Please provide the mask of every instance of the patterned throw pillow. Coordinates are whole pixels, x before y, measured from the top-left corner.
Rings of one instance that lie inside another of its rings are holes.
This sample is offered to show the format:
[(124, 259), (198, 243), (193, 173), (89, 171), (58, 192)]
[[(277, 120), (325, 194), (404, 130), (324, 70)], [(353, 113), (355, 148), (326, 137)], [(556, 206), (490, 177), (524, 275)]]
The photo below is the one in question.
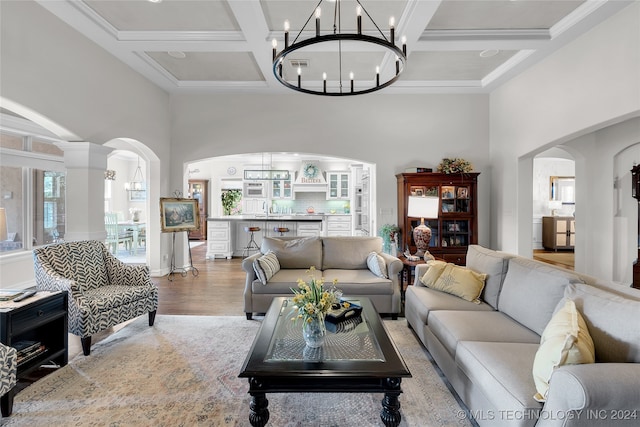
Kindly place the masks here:
[(450, 263), (443, 265), (439, 263), (430, 267), (425, 276), (433, 269), (440, 272), (433, 282), (426, 280), (423, 275), (423, 283), (428, 287), (457, 296), (468, 301), (478, 304), (480, 303), (479, 297), (484, 287), (486, 274), (478, 273), (470, 269)]
[(257, 259), (253, 263), (253, 267), (256, 274), (258, 278), (264, 286), (270, 280), (280, 269), (280, 264), (275, 253), (269, 250), (266, 254)]
[(372, 251), (367, 257), (367, 265), (370, 271), (379, 277), (384, 278), (388, 278), (386, 271), (386, 265), (385, 261), (383, 257), (377, 253)]

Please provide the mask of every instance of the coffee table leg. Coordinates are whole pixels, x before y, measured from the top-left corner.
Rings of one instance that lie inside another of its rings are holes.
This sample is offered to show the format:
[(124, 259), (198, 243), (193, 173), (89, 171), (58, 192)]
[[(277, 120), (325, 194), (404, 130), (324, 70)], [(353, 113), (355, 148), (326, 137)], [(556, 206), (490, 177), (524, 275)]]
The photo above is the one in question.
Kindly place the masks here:
[(400, 424), (401, 420), (399, 396), (401, 393), (400, 383), (401, 385), (401, 378), (386, 378), (386, 386), (392, 390), (386, 391), (382, 403), (382, 409), (380, 416), (382, 421), (386, 427), (396, 427)]
[(264, 427), (267, 423), (269, 419), (268, 402), (265, 393), (250, 393), (252, 397), (250, 405), (250, 409), (249, 418), (250, 424), (254, 427)]

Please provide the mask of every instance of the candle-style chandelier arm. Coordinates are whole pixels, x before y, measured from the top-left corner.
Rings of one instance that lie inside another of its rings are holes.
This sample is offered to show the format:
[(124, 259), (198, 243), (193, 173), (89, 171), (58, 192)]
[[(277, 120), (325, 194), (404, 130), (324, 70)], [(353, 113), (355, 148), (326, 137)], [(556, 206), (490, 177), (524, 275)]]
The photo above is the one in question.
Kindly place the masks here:
[[(390, 18), (390, 38), (388, 39), (359, 0), (356, 0), (357, 6), (356, 11), (357, 33), (341, 33), (341, 0), (335, 0), (334, 13), (333, 34), (322, 35), (320, 31), (321, 4), (325, 0), (320, 0), (294, 39), (293, 43), (289, 44), (289, 21), (285, 19), (284, 47), (279, 53), (277, 49), (277, 39), (272, 39), (273, 73), (277, 80), (286, 87), (304, 93), (329, 96), (344, 96), (370, 93), (384, 88), (394, 83), (405, 68), (407, 59), (405, 37), (402, 38), (402, 50), (395, 45), (395, 21), (393, 17)], [(338, 76), (331, 81), (338, 81), (337, 91), (327, 90), (327, 73), (323, 71), (321, 90), (315, 83), (303, 85), (302, 70), (300, 66), (298, 67), (296, 84), (289, 81), (283, 75), (284, 60), (290, 54), (301, 49), (328, 42), (337, 42), (338, 70)], [(380, 46), (387, 50), (386, 59), (389, 53), (395, 55), (395, 74), (385, 81), (380, 81), (380, 63), (376, 64), (372, 69), (370, 79), (359, 80), (359, 82), (373, 81), (374, 85), (366, 87), (361, 83), (356, 88), (353, 70), (349, 73), (350, 89), (345, 91), (343, 87), (343, 55), (354, 54), (353, 51), (343, 51), (342, 42), (352, 42), (363, 43)], [(381, 37), (362, 34), (362, 11), (366, 15), (377, 30)], [(315, 14), (316, 27), (315, 36), (298, 41)], [(375, 67), (375, 75), (372, 73)]]

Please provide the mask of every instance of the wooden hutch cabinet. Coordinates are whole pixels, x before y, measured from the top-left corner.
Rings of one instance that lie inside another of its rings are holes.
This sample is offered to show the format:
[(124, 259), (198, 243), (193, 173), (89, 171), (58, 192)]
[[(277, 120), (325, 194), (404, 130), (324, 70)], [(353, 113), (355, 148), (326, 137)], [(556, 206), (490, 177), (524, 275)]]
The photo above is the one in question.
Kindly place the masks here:
[(429, 252), (438, 258), (460, 265), (466, 265), (466, 256), (468, 244), (478, 244), (477, 219), (477, 178), (480, 173), (449, 174), (439, 173), (404, 173), (396, 175), (398, 203), (397, 210), (398, 222), (401, 232), (400, 251), (404, 251), (408, 245), (410, 252), (414, 254), (417, 250), (412, 233), (413, 228), (420, 224), (420, 218), (411, 218), (407, 217), (408, 209), (408, 197), (412, 195), (438, 196), (439, 200), (439, 219), (425, 219), (425, 223), (432, 229), (432, 236), (429, 246)]

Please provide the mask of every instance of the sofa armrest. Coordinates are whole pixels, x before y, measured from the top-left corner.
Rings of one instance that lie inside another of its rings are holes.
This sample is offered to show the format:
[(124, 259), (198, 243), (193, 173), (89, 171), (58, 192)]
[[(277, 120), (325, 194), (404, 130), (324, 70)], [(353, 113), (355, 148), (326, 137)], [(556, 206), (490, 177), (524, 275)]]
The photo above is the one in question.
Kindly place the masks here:
[(418, 264), (420, 265), (416, 265), (414, 275), (414, 286), (418, 286), (425, 287), (425, 285), (420, 280), (424, 275), (428, 269), (430, 267), (426, 264)]
[(595, 363), (594, 364), (566, 365), (555, 370), (551, 378), (547, 402), (543, 408), (545, 416), (536, 425), (537, 427), (566, 426), (574, 426), (637, 425), (640, 421), (640, 391), (637, 380), (640, 376), (640, 363)]
[(387, 269), (387, 273), (389, 278), (395, 277), (399, 274), (403, 267), (402, 261), (396, 257), (387, 253), (381, 252), (380, 255), (384, 258)]

